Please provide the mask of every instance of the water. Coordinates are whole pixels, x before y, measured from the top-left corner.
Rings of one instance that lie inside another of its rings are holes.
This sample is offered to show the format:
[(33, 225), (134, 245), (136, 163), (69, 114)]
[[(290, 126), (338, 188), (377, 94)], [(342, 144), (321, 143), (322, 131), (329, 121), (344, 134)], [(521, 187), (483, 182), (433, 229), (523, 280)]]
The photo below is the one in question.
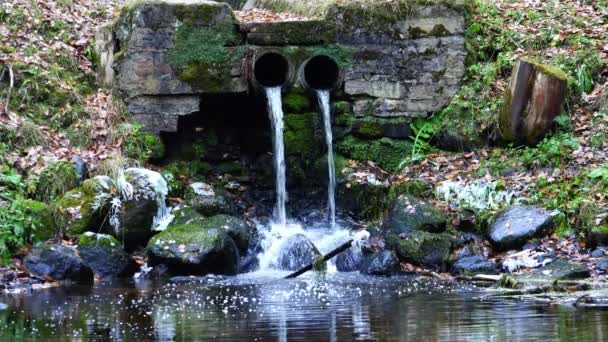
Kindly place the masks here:
[(328, 186), (328, 208), (330, 224), (333, 229), (336, 225), (336, 216), (335, 193), (336, 180), (334, 159), (333, 142), (333, 138), (331, 122), (330, 97), (330, 92), (327, 90), (318, 90), (316, 91), (324, 121), (324, 126), (328, 155), (327, 153), (329, 179)]
[(482, 290), (402, 277), (386, 279), (339, 273), (325, 277), (313, 274), (292, 280), (278, 280), (277, 276), (244, 275), (207, 284), (174, 285), (168, 284), (99, 283), (93, 287), (77, 286), (38, 291), (30, 295), (0, 296), (0, 302), (8, 304), (8, 309), (0, 311), (0, 340), (38, 340), (71, 341), (77, 340), (114, 341), (158, 340), (211, 341), (424, 341), (545, 341), (549, 340), (580, 341), (605, 340), (608, 336), (608, 311), (498, 299), (482, 300), (478, 298)]
[(286, 203), (287, 201), (286, 178), (286, 171), (284, 145), (284, 141), (283, 137), (284, 127), (282, 103), (281, 94), (281, 87), (270, 87), (265, 89), (266, 94), (268, 101), (268, 109), (272, 126), (274, 133), (273, 145), (275, 162), (275, 166), (276, 202), (274, 215), (276, 223), (283, 226), (287, 225)]

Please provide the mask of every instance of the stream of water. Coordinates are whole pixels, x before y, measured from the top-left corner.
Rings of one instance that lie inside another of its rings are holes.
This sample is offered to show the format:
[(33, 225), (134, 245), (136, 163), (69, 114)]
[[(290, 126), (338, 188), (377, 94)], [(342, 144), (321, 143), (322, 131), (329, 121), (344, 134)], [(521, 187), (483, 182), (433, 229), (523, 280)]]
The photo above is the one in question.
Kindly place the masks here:
[(286, 178), (286, 170), (283, 131), (284, 133), (284, 123), (283, 119), (284, 115), (282, 106), (281, 89), (280, 85), (279, 87), (271, 87), (265, 88), (268, 104), (268, 109), (274, 134), (273, 141), (273, 149), (275, 161), (275, 170), (276, 202), (274, 214), (275, 223), (283, 226), (287, 225), (286, 203), (287, 201)]
[(326, 141), (327, 146), (328, 176), (328, 208), (330, 225), (333, 229), (336, 225), (336, 213), (335, 194), (336, 180), (333, 145), (333, 138), (331, 122), (330, 93), (328, 90), (317, 90), (316, 92), (318, 97), (319, 103), (323, 116)]

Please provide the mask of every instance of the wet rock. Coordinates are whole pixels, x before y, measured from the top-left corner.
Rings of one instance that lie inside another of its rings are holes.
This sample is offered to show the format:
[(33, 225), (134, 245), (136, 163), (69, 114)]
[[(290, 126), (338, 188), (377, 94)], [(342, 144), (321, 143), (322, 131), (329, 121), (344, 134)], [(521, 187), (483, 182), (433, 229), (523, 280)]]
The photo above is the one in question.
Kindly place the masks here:
[(545, 266), (535, 270), (535, 273), (539, 273), (545, 276), (549, 277), (553, 280), (561, 280), (584, 279), (590, 277), (590, 271), (584, 266), (580, 264), (573, 263), (563, 259), (555, 259), (550, 263)]
[(586, 240), (587, 244), (590, 248), (594, 248), (601, 244), (603, 246), (608, 245), (608, 222), (602, 222), (602, 224), (598, 226), (591, 228), (589, 232)]
[(47, 246), (37, 247), (26, 257), (25, 262), (26, 269), (32, 274), (55, 280), (62, 280), (66, 279), (70, 280), (87, 282), (93, 280), (93, 272), (78, 256), (75, 249), (64, 245)]
[(604, 272), (608, 271), (608, 258), (604, 258), (599, 261), (598, 262), (596, 265), (596, 269), (600, 271)]
[(185, 197), (189, 205), (201, 214), (205, 216), (211, 216), (221, 214), (226, 214), (231, 215), (236, 213), (236, 208), (222, 196), (218, 196), (210, 185), (203, 183), (193, 183), (187, 188)]
[(193, 224), (207, 227), (211, 227), (219, 229), (227, 233), (236, 244), (241, 255), (245, 255), (249, 246), (250, 241), (254, 232), (254, 228), (245, 221), (237, 217), (223, 214), (209, 217), (205, 217), (201, 215), (191, 207), (182, 207), (175, 211), (173, 220), (171, 225), (189, 225)]
[(486, 258), (480, 255), (471, 255), (473, 256), (468, 256), (457, 259), (453, 265), (451, 272), (457, 274), (465, 274), (469, 275), (480, 274), (494, 274), (499, 273), (497, 269), (496, 264), (490, 261)]
[(549, 212), (541, 208), (531, 207), (516, 206), (502, 211), (496, 215), (490, 226), (489, 233), (492, 243), (499, 249), (504, 250), (520, 248), (530, 239), (541, 235), (553, 225), (553, 218)]
[(178, 223), (172, 225), (162, 232), (152, 238), (148, 244), (147, 249), (153, 263), (166, 263), (174, 274), (188, 275), (209, 274), (237, 274), (240, 256), (237, 245), (227, 232), (230, 226), (224, 225), (225, 221), (214, 218), (199, 218), (189, 223)]
[(399, 263), (397, 259), (393, 253), (385, 250), (375, 254), (369, 256), (365, 258), (361, 266), (361, 273), (369, 275), (384, 276), (389, 276), (394, 274), (399, 271)]
[[(124, 171), (124, 178), (113, 179), (107, 176), (100, 176), (87, 180), (78, 188), (67, 193), (56, 203), (57, 221), (58, 227), (65, 227), (67, 235), (76, 236), (88, 231), (98, 232), (102, 231), (120, 238), (128, 246), (140, 246), (146, 243), (153, 234), (153, 225), (161, 207), (165, 205), (164, 201), (168, 192), (167, 183), (159, 173), (150, 170), (138, 168), (131, 168)], [(114, 207), (120, 210), (110, 210)]]
[(86, 265), (90, 267), (94, 273), (102, 277), (127, 276), (133, 275), (137, 270), (138, 266), (127, 254), (123, 249), (121, 244), (113, 237), (109, 235), (86, 232), (81, 237), (78, 243), (78, 251), (79, 255)]
[(297, 234), (290, 237), (283, 242), (281, 246), (277, 262), (280, 269), (294, 271), (313, 263), (321, 254), (314, 244), (305, 236), (302, 234)]
[(388, 211), (385, 216), (383, 225), (386, 234), (408, 234), (414, 231), (423, 231), (435, 233), (443, 232), (446, 228), (447, 218), (441, 211), (430, 204), (408, 195), (401, 195), (392, 202)]
[(597, 248), (590, 253), (591, 257), (598, 258), (603, 257), (605, 254), (604, 250), (600, 248)]
[(341, 272), (351, 272), (358, 271), (360, 268), (364, 258), (361, 248), (356, 247), (352, 247), (347, 250), (336, 257), (335, 262), (337, 270)]
[(446, 234), (437, 234), (420, 231), (412, 231), (409, 235), (400, 237), (392, 237), (387, 240), (387, 247), (395, 252), (400, 261), (410, 262), (415, 264), (440, 270), (448, 270), (449, 258), (452, 248), (452, 240), (450, 236)]

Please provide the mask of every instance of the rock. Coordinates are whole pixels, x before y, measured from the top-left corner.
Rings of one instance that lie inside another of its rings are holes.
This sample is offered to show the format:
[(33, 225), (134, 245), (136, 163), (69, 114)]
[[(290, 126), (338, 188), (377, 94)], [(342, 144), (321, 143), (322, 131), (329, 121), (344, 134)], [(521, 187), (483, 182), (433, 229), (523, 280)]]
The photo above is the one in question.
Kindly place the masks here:
[(216, 215), (209, 217), (205, 217), (201, 215), (191, 207), (182, 207), (175, 211), (172, 225), (197, 224), (209, 228), (216, 228), (227, 233), (236, 244), (241, 255), (246, 254), (251, 239), (253, 234), (254, 228), (245, 221), (237, 217), (228, 215)]
[(442, 271), (448, 269), (449, 258), (452, 247), (452, 240), (450, 236), (446, 234), (436, 234), (423, 231), (413, 231), (408, 235), (401, 238), (397, 236), (392, 236), (387, 239), (387, 247), (395, 252), (399, 260), (437, 269)]
[(58, 227), (63, 229), (67, 235), (77, 236), (89, 230), (94, 231), (99, 231), (109, 208), (100, 205), (98, 199), (105, 195), (104, 185), (107, 181), (106, 177), (94, 177), (96, 178), (86, 180), (80, 187), (68, 192), (55, 202), (53, 206), (55, 213), (55, 222)]
[(341, 272), (351, 272), (358, 271), (360, 268), (364, 258), (361, 249), (357, 247), (352, 247), (347, 250), (336, 257), (335, 262), (337, 270)]
[(604, 258), (604, 259), (599, 260), (597, 264), (596, 265), (596, 269), (600, 271), (604, 272), (608, 271), (608, 258)]
[(35, 199), (46, 203), (50, 203), (61, 196), (66, 192), (75, 188), (78, 184), (78, 177), (75, 168), (70, 162), (64, 161), (59, 161), (45, 167), (39, 176), (36, 184), (35, 195)]
[(71, 158), (71, 162), (74, 166), (76, 174), (78, 179), (78, 184), (76, 185), (80, 185), (83, 182), (88, 178), (88, 167), (86, 163), (82, 158), (81, 156), (76, 155)]
[(361, 266), (361, 273), (369, 275), (384, 276), (389, 276), (394, 274), (399, 271), (399, 263), (397, 259), (393, 253), (385, 250), (375, 254), (366, 257)]
[(590, 271), (584, 266), (580, 264), (570, 262), (566, 260), (562, 259), (555, 259), (550, 263), (545, 266), (535, 270), (535, 273), (539, 273), (545, 276), (547, 276), (553, 280), (561, 280), (584, 279), (590, 277)]
[(550, 213), (541, 208), (516, 206), (499, 212), (494, 218), (489, 229), (490, 240), (499, 250), (504, 250), (521, 248), (529, 239), (540, 236), (553, 225), (553, 218)]
[(56, 280), (64, 280), (64, 279), (76, 281), (88, 282), (93, 280), (93, 272), (78, 256), (75, 249), (64, 245), (52, 245), (48, 246), (36, 247), (25, 259), (25, 267), (31, 273), (39, 276), (46, 277)]
[(314, 262), (321, 254), (316, 247), (307, 237), (302, 234), (296, 234), (285, 240), (281, 245), (279, 255), (277, 261), (279, 269), (284, 270), (295, 271)]
[(604, 250), (600, 248), (597, 248), (590, 253), (591, 257), (598, 258), (603, 257), (605, 254)]
[(187, 203), (201, 214), (205, 216), (211, 216), (219, 214), (223, 214), (232, 215), (236, 213), (236, 208), (232, 205), (222, 196), (217, 196), (213, 188), (209, 185), (205, 183), (193, 183), (187, 188), (185, 196)]
[(440, 233), (444, 231), (446, 227), (447, 219), (445, 215), (441, 211), (430, 204), (417, 199), (408, 195), (401, 195), (392, 202), (388, 211), (384, 218), (383, 227), (386, 235), (395, 235), (408, 234), (414, 231), (423, 231), (435, 233)]
[(87, 232), (81, 235), (77, 248), (79, 255), (86, 265), (90, 267), (94, 273), (102, 277), (127, 276), (133, 275), (137, 270), (138, 266), (127, 254), (123, 249), (120, 243), (113, 237), (109, 235)]
[(203, 275), (208, 273), (233, 275), (237, 273), (239, 262), (239, 253), (238, 248), (233, 239), (228, 235), (227, 228), (216, 224), (222, 221), (198, 218), (189, 223), (183, 224), (174, 224), (152, 238), (148, 244), (147, 249), (153, 264), (166, 263), (174, 274), (185, 275)]
[(608, 245), (608, 224), (600, 224), (602, 225), (592, 227), (587, 235), (586, 242), (588, 247), (593, 248), (600, 246), (604, 246)]
[(451, 272), (455, 274), (464, 274), (468, 275), (481, 274), (494, 274), (499, 273), (497, 269), (496, 264), (490, 261), (484, 257), (480, 255), (474, 255), (472, 256), (468, 256), (457, 259), (455, 263), (453, 264)]
[(57, 226), (53, 217), (53, 212), (51, 207), (45, 203), (32, 200), (24, 200), (23, 203), (25, 216), (31, 218), (40, 223), (40, 226), (36, 227), (35, 231), (31, 231), (29, 225), (26, 234), (28, 236), (32, 235), (34, 241), (44, 241), (55, 238), (57, 235)]

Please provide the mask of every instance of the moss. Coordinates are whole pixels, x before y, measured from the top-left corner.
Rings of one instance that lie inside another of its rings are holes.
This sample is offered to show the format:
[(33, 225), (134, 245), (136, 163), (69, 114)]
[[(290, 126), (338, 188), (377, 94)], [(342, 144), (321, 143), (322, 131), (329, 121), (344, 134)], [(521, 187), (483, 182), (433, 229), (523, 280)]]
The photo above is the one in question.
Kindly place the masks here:
[(53, 215), (55, 223), (59, 229), (67, 228), (67, 234), (74, 236), (90, 230), (99, 229), (104, 213), (104, 208), (94, 208), (96, 197), (100, 191), (100, 182), (96, 179), (88, 179), (80, 187), (68, 192), (52, 205)]
[(180, 225), (174, 225), (161, 232), (153, 237), (148, 244), (148, 249), (155, 245), (177, 244), (190, 245), (197, 245), (206, 250), (211, 250), (215, 248), (221, 248), (223, 241), (221, 234), (211, 233), (209, 227), (201, 226), (199, 222)]
[(309, 98), (305, 93), (304, 89), (297, 87), (299, 88), (293, 88), (283, 99), (283, 104), (286, 111), (291, 112), (302, 112), (306, 110), (306, 109), (310, 109), (311, 105)]
[(56, 236), (57, 232), (56, 226), (50, 206), (42, 202), (31, 200), (24, 200), (24, 211), (26, 218), (34, 222), (38, 222), (41, 226), (35, 227), (35, 231), (26, 232), (27, 236), (32, 236), (32, 241), (43, 241), (54, 238)]
[(302, 46), (290, 46), (280, 47), (275, 50), (286, 56), (296, 65), (304, 62), (305, 60), (314, 56), (325, 56), (329, 57), (335, 61), (342, 70), (352, 66), (355, 51), (355, 49), (337, 44), (332, 44), (328, 45)]
[(38, 200), (49, 203), (69, 190), (75, 188), (78, 184), (78, 176), (74, 166), (71, 162), (63, 161), (61, 162), (53, 163), (46, 167), (39, 176), (35, 196)]
[(348, 136), (337, 144), (337, 150), (344, 155), (356, 160), (367, 161), (365, 160), (373, 161), (385, 169), (392, 171), (398, 170), (403, 160), (411, 154), (412, 144), (408, 141), (385, 138), (374, 140), (363, 140), (350, 136)]
[(325, 272), (327, 269), (327, 263), (324, 259), (323, 256), (320, 256), (314, 260), (313, 265), (313, 270), (319, 272)]
[(215, 166), (215, 171), (220, 174), (225, 174), (242, 175), (244, 172), (243, 164), (242, 166), (239, 162), (231, 161), (233, 162), (223, 162)]
[(405, 238), (391, 237), (387, 243), (394, 249), (399, 260), (429, 266), (438, 266), (448, 262), (452, 244), (450, 235), (444, 234), (435, 234), (422, 231), (414, 231)]
[(334, 109), (334, 113), (337, 115), (351, 115), (353, 114), (353, 110), (352, 103), (347, 101), (338, 101), (333, 104)]
[(80, 236), (78, 243), (78, 248), (93, 248), (98, 247), (106, 249), (110, 251), (122, 250), (121, 244), (116, 240), (113, 236), (104, 234), (98, 234), (90, 232), (86, 232)]
[(524, 61), (534, 65), (534, 67), (542, 73), (565, 81), (570, 81), (570, 77), (563, 71), (559, 68), (551, 65), (545, 64), (531, 58), (524, 59)]
[(311, 160), (316, 160), (315, 156), (319, 154), (320, 148), (319, 140), (316, 134), (319, 122), (318, 114), (314, 113), (308, 113), (306, 114), (287, 114), (285, 117), (285, 129), (284, 133), (285, 151), (286, 155)]

